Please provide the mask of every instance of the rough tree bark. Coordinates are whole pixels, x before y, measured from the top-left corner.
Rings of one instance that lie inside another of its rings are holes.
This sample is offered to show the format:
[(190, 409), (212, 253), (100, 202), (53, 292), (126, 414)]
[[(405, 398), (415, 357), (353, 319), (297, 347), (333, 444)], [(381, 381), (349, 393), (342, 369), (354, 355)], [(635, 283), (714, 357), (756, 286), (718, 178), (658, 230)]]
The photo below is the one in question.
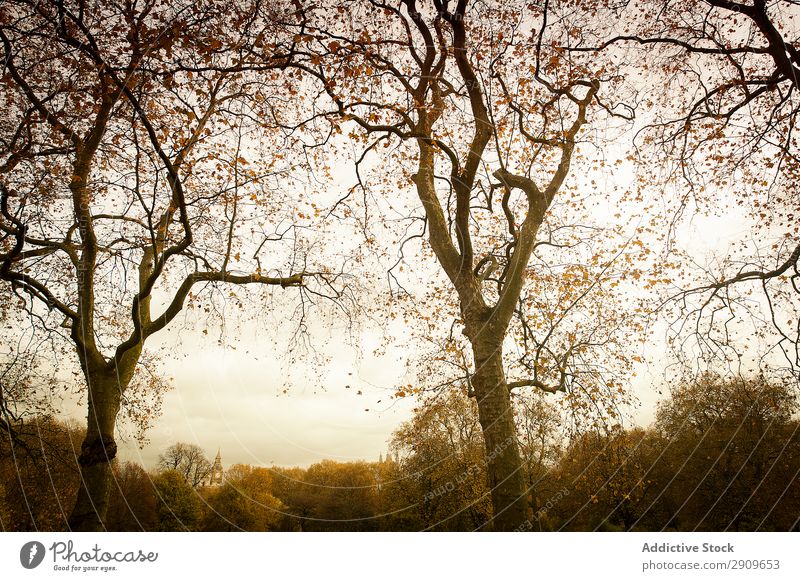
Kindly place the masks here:
[(88, 387), (88, 401), (87, 430), (78, 459), (81, 476), (81, 484), (76, 501), (68, 521), (69, 528), (74, 531), (101, 531), (107, 510), (112, 481), (111, 476), (111, 461), (116, 457), (115, 424), (120, 409), (122, 393), (124, 388), (114, 369), (105, 368), (91, 372), (87, 381)]
[(471, 380), (478, 406), (479, 416), (485, 443), (489, 482), (494, 510), (493, 524), (495, 529), (503, 531), (512, 530), (526, 520), (528, 504), (521, 459), (518, 446), (512, 406), (503, 366), (502, 340), (479, 338), (472, 343), (475, 353), (475, 372)]

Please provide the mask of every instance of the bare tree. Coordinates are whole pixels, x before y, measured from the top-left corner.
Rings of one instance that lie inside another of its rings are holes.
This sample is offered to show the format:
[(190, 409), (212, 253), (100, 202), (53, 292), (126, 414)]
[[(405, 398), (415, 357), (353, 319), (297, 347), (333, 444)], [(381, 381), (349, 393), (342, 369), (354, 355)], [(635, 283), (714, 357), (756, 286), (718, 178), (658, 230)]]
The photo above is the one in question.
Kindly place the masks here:
[(169, 447), (164, 453), (159, 456), (158, 463), (158, 467), (163, 470), (174, 470), (183, 475), (187, 483), (196, 488), (201, 485), (210, 473), (212, 465), (200, 447), (194, 444), (182, 443), (179, 442)]
[[(450, 344), (436, 359), (449, 356), (452, 351), (464, 355), (462, 368), (477, 402), (487, 455), (489, 483), (494, 511), (491, 527), (511, 531), (527, 520), (528, 502), (511, 403), (511, 389), (533, 388), (551, 394), (564, 393), (572, 402), (583, 399), (602, 414), (612, 407), (598, 402), (613, 400), (620, 386), (602, 381), (600, 369), (579, 373), (595, 348), (616, 342), (611, 333), (564, 334), (564, 343), (555, 340), (565, 313), (596, 291), (608, 291), (610, 261), (596, 259), (559, 280), (557, 262), (548, 273), (530, 267), (535, 250), (569, 247), (575, 235), (561, 238), (558, 224), (547, 219), (570, 174), (581, 132), (592, 114), (616, 115), (600, 98), (601, 75), (553, 48), (555, 38), (569, 30), (560, 16), (557, 32), (552, 30), (548, 4), (525, 11), (489, 3), (405, 0), (395, 5), (376, 1), (346, 2), (322, 11), (299, 3), (295, 38), (297, 58), (291, 64), (319, 82), (320, 96), (305, 127), (327, 118), (335, 135), (349, 128), (349, 138), (362, 149), (356, 155), (359, 183), (353, 191), (363, 190), (365, 199), (381, 196), (392, 201), (392, 210), (404, 209), (395, 200), (398, 189), (412, 188), (421, 207), (422, 217), (409, 208), (406, 220), (422, 225), (409, 239), (425, 237), (447, 282), (433, 275), (424, 282), (434, 302), (417, 305), (424, 318), (435, 326), (454, 306), (456, 320), (443, 325), (462, 329), (469, 345), (465, 352)], [(525, 353), (513, 369), (530, 375), (509, 382), (506, 377), (509, 362), (503, 351), (511, 335)], [(562, 313), (550, 312), (544, 291), (548, 280), (564, 283), (550, 290)], [(528, 314), (540, 312), (543, 317), (527, 327)], [(538, 274), (540, 287), (528, 284)]]
[[(116, 5), (101, 2), (21, 1), (6, 2), (0, 9), (0, 40), (3, 52), (3, 108), (0, 173), (0, 281), (41, 332), (60, 339), (64, 359), (76, 356), (87, 387), (87, 432), (79, 457), (82, 484), (69, 523), (73, 530), (102, 530), (109, 492), (110, 462), (116, 455), (115, 424), (123, 405), (135, 419), (145, 421), (156, 411), (142, 404), (161, 379), (140, 373), (153, 356), (144, 349), (146, 340), (172, 322), (187, 302), (202, 309), (203, 290), (221, 284), (305, 288), (306, 258), (293, 241), (272, 235), (255, 214), (277, 216), (282, 205), (272, 183), (283, 170), (278, 156), (262, 155), (263, 164), (245, 160), (248, 139), (269, 143), (269, 135), (245, 132), (259, 130), (244, 81), (235, 75), (203, 68), (218, 57), (219, 39), (247, 25), (249, 13), (245, 6), (221, 14), (216, 2), (175, 3), (157, 0)], [(275, 30), (264, 30), (276, 54), (281, 54)], [(278, 56), (262, 69), (281, 69), (286, 59)]]

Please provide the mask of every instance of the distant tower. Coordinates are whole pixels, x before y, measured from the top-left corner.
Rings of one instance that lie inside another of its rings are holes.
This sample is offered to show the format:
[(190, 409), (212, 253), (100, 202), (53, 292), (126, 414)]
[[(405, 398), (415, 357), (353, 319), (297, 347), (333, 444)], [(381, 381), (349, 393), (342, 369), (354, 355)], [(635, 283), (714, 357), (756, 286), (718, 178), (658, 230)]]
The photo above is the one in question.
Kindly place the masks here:
[(396, 452), (393, 457), (391, 450), (388, 450), (385, 459), (382, 453), (379, 456), (379, 464), (390, 463), (399, 463), (399, 456)]
[(212, 467), (209, 478), (209, 486), (215, 487), (223, 485), (223, 469), (221, 459), (221, 455), (219, 449), (215, 459)]

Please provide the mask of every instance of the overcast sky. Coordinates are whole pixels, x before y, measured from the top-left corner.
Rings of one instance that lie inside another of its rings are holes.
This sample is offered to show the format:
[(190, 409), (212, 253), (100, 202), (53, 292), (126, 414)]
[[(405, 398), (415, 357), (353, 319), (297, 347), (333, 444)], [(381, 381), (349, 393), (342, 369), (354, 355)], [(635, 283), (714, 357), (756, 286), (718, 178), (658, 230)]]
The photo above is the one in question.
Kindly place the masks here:
[[(220, 448), (225, 464), (244, 463), (259, 465), (307, 465), (325, 458), (343, 461), (364, 459), (375, 460), (386, 451), (392, 431), (412, 414), (413, 399), (391, 399), (398, 376), (406, 373), (401, 354), (391, 353), (379, 358), (367, 355), (359, 362), (357, 349), (346, 345), (344, 335), (322, 348), (333, 358), (322, 367), (312, 361), (293, 373), (290, 387), (285, 385), (281, 351), (265, 343), (239, 346), (235, 349), (220, 347), (201, 348), (167, 366), (175, 387), (165, 398), (162, 416), (148, 435), (151, 442), (141, 451), (130, 437), (122, 447), (122, 455), (148, 466), (153, 466), (160, 451), (175, 441), (197, 443), (212, 458)], [(377, 344), (374, 335), (364, 332), (362, 351), (370, 353)]]

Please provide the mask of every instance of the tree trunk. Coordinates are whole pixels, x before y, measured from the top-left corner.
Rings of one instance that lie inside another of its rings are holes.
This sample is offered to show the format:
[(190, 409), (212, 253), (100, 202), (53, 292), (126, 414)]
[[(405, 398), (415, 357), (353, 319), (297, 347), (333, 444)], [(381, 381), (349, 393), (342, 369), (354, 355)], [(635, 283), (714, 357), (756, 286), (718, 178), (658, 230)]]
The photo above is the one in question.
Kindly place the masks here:
[(78, 460), (80, 468), (81, 483), (76, 502), (68, 521), (69, 528), (73, 531), (103, 531), (111, 486), (111, 462), (116, 455), (117, 447), (114, 437), (115, 424), (121, 401), (121, 394), (125, 386), (121, 384), (116, 372), (112, 370), (88, 374), (88, 404), (87, 431)]
[(491, 528), (498, 531), (512, 531), (519, 528), (527, 519), (527, 492), (525, 488), (523, 468), (518, 446), (512, 408), (502, 363), (502, 342), (479, 340), (472, 343), (475, 356), (475, 375), (471, 378), (478, 405), (479, 415), (485, 442), (488, 482), (490, 488), (494, 515)]

